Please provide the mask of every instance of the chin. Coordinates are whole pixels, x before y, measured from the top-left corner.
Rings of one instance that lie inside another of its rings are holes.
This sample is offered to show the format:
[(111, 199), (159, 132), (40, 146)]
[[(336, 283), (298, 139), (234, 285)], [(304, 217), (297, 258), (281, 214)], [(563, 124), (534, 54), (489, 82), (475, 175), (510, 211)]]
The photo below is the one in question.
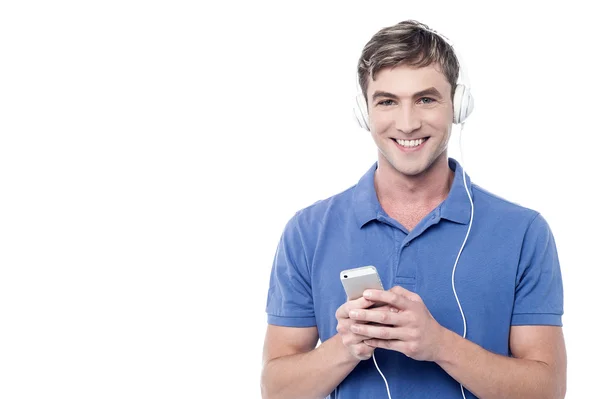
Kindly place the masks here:
[(415, 176), (419, 175), (424, 172), (427, 168), (420, 164), (414, 164), (414, 165), (398, 163), (398, 164), (392, 166), (398, 172), (404, 175), (409, 176)]
[(424, 171), (424, 169), (419, 169), (413, 168), (411, 169), (397, 169), (399, 172), (407, 176), (411, 176), (412, 177), (417, 176), (423, 173)]

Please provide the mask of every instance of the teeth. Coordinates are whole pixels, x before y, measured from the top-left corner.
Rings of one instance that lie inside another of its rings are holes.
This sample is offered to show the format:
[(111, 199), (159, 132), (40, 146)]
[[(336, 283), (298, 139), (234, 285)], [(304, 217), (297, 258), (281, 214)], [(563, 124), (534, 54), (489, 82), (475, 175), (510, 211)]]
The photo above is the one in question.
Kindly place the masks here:
[(426, 140), (422, 139), (417, 139), (419, 140), (395, 140), (398, 144), (404, 147), (410, 148), (411, 147), (415, 147), (420, 145)]

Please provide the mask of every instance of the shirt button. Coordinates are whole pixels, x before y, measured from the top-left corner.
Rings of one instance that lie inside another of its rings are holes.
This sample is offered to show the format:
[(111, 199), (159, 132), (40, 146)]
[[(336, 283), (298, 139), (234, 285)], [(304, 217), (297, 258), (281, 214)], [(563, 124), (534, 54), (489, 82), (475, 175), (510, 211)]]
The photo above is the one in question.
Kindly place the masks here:
[(406, 243), (403, 245), (406, 247), (408, 247), (410, 243), (410, 241)]

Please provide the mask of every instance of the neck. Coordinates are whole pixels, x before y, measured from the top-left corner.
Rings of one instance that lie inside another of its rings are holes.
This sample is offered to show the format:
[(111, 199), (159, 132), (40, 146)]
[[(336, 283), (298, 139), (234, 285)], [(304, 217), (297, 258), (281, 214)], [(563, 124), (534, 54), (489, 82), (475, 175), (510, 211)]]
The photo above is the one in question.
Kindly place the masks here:
[(380, 161), (374, 177), (375, 189), (380, 203), (384, 204), (402, 204), (402, 206), (423, 206), (432, 205), (436, 206), (440, 203), (447, 197), (451, 187), (454, 176), (454, 172), (448, 167), (448, 157), (444, 154), (439, 157), (430, 167), (429, 169), (418, 175), (412, 176), (407, 176), (400, 173), (390, 165), (387, 161), (383, 162)]

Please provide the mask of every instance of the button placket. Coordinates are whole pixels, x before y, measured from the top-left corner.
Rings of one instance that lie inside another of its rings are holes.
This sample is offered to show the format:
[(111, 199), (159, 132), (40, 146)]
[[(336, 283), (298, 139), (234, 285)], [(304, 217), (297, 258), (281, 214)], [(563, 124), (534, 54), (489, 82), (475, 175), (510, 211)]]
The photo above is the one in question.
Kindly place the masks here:
[[(413, 291), (416, 283), (416, 269), (413, 261), (411, 261), (414, 255), (408, 248), (415, 237), (407, 239), (406, 240), (401, 244), (396, 272), (394, 278), (394, 285), (400, 286)], [(402, 260), (404, 257), (404, 263)]]

